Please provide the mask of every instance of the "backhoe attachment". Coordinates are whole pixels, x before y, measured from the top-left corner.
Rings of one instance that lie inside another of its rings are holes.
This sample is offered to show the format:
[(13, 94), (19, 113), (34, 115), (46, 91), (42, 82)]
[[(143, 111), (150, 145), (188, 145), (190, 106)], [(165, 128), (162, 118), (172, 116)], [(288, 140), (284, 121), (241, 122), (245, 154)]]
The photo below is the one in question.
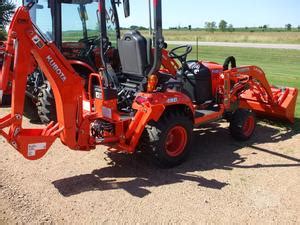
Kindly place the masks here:
[[(27, 7), (20, 7), (16, 12), (11, 23), (8, 34), (4, 56), (3, 66), (0, 75), (0, 89), (2, 93), (6, 91), (9, 85), (12, 87), (12, 93), (11, 114), (0, 118), (0, 134), (27, 159), (33, 160), (41, 158), (47, 151), (58, 136), (70, 149), (83, 149), (87, 150), (91, 147), (88, 140), (89, 127), (85, 127), (86, 131), (82, 127), (90, 117), (84, 116), (82, 109), (82, 95), (84, 88), (84, 82), (62, 55), (55, 45), (47, 40), (36, 27), (32, 24)], [(58, 123), (50, 123), (46, 128), (38, 129), (24, 129), (22, 124), (27, 76), (33, 72), (37, 66), (43, 71), (47, 79), (50, 83), (55, 97), (58, 117)], [(78, 146), (79, 140), (81, 145)]]

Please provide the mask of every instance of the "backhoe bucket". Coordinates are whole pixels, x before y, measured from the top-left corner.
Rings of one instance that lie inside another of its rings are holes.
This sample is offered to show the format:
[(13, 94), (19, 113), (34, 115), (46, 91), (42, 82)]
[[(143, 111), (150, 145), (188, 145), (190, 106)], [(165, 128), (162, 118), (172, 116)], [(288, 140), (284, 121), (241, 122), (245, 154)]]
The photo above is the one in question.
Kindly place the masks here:
[(294, 123), (295, 110), (296, 106), (298, 91), (296, 88), (284, 87), (283, 88), (277, 87), (270, 87), (272, 95), (271, 97), (264, 88), (260, 85), (255, 85), (241, 95), (240, 104), (241, 108), (251, 109), (259, 115), (263, 117), (270, 118), (275, 118), (287, 121)]

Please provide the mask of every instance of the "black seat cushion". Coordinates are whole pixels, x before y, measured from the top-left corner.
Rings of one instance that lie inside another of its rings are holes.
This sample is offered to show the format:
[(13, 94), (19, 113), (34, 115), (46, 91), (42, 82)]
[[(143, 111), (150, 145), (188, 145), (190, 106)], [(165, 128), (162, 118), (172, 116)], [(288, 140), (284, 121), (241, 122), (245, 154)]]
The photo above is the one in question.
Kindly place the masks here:
[(138, 80), (143, 79), (146, 75), (146, 70), (149, 66), (147, 54), (147, 42), (146, 38), (142, 36), (139, 32), (134, 30), (135, 31), (130, 31), (124, 34), (124, 36), (118, 42), (118, 47), (122, 69), (122, 73), (126, 74), (129, 79)]

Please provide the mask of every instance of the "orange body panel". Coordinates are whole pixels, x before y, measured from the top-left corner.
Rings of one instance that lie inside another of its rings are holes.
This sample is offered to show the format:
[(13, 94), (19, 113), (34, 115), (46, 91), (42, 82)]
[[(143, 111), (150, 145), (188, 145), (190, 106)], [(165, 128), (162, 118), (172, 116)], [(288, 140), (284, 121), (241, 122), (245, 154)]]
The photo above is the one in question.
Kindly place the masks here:
[(176, 61), (168, 56), (168, 51), (164, 49), (162, 51), (162, 67), (167, 70), (168, 73), (174, 76), (176, 76), (176, 74), (178, 70), (180, 67)]
[(220, 84), (220, 76), (223, 72), (223, 66), (217, 63), (213, 62), (199, 61), (209, 69), (211, 73), (212, 83), (212, 94), (214, 97), (217, 93), (217, 88)]

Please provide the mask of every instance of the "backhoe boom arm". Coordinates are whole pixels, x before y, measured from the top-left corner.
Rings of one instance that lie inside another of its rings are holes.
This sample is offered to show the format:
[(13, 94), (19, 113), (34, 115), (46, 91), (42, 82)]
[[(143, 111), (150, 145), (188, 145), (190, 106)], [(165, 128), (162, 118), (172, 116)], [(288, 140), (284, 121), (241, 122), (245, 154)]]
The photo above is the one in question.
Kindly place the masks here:
[[(56, 137), (60, 136), (62, 142), (72, 149), (78, 149), (77, 141), (80, 138), (78, 133), (85, 133), (79, 129), (84, 119), (88, 119), (88, 116), (84, 116), (81, 110), (84, 81), (76, 73), (69, 63), (61, 54), (55, 45), (47, 41), (41, 34), (36, 27), (32, 24), (27, 7), (20, 7), (15, 14), (9, 29), (8, 37), (4, 59), (4, 63), (0, 83), (0, 87), (3, 91), (7, 86), (8, 80), (12, 79), (12, 111), (10, 115), (0, 119), (0, 125), (1, 133), (17, 150), (28, 149), (24, 152), (21, 152), (26, 158), (31, 159), (39, 158), (44, 155), (49, 148)], [(22, 129), (22, 118), (24, 105), (27, 76), (32, 73), (37, 66), (39, 66), (50, 83), (55, 97), (58, 120), (57, 124), (50, 124), (46, 129)], [(2, 129), (9, 126), (9, 132), (7, 135)], [(85, 148), (89, 149), (89, 141), (87, 138)]]

